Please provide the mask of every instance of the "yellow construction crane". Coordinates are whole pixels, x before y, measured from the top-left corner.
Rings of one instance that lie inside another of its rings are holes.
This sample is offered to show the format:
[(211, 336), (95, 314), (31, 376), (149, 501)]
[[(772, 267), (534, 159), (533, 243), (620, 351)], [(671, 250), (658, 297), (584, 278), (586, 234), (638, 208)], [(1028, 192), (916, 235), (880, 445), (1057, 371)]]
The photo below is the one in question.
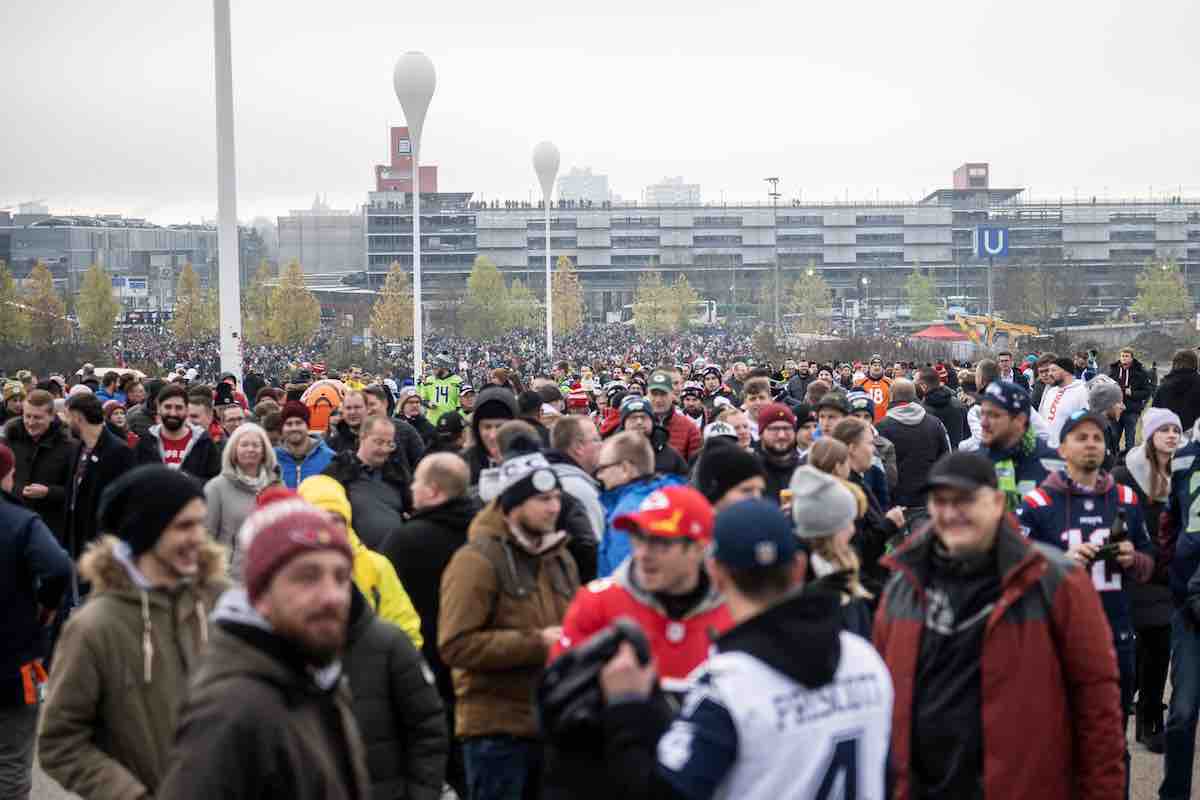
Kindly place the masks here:
[[(955, 321), (972, 342), (984, 345), (990, 349), (994, 346), (997, 333), (1005, 333), (1009, 341), (1008, 346), (1014, 350), (1018, 348), (1019, 338), (1023, 336), (1038, 336), (1041, 332), (1035, 327), (1022, 324), (1006, 322), (996, 317), (955, 314)], [(980, 334), (980, 328), (983, 328), (983, 335)]]

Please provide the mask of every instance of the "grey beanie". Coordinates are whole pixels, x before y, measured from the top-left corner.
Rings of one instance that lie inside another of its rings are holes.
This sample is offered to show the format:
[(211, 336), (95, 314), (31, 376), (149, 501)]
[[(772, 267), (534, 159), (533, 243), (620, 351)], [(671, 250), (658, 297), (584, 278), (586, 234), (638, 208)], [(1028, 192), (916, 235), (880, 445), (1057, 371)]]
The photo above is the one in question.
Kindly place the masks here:
[(1107, 376), (1097, 376), (1088, 384), (1088, 407), (1090, 412), (1100, 414), (1104, 413), (1123, 400), (1123, 393), (1121, 387), (1113, 380)]
[(792, 493), (791, 506), (796, 535), (803, 539), (831, 536), (854, 522), (857, 515), (858, 504), (851, 491), (834, 477), (811, 466), (802, 466), (794, 471), (789, 487)]

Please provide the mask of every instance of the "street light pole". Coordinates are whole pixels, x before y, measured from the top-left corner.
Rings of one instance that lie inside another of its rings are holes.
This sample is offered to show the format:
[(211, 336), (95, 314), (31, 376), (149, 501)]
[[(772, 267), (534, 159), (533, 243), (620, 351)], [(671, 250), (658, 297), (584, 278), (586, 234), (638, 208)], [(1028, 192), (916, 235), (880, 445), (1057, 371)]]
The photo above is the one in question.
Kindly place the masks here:
[(219, 317), (221, 368), (223, 372), (232, 372), (241, 383), (242, 365), (240, 353), (241, 327), (238, 232), (237, 225), (234, 121), (233, 112), (230, 0), (214, 0), (214, 46), (218, 190)]
[(423, 374), (423, 302), (421, 278), (420, 219), (420, 189), (419, 152), (423, 123), (436, 86), (436, 74), (431, 60), (424, 53), (412, 51), (406, 53), (397, 60), (393, 74), (393, 86), (408, 125), (412, 155), (413, 241), (413, 332), (414, 340), (413, 375), (414, 383), (420, 384)]
[(777, 223), (777, 203), (780, 196), (778, 189), (779, 177), (769, 177), (764, 180), (769, 183), (771, 188), (768, 194), (772, 201), (773, 217), (774, 265), (774, 330), (777, 337), (782, 335), (780, 312), (780, 272)]
[(554, 182), (560, 163), (560, 155), (556, 146), (548, 141), (544, 141), (535, 146), (533, 154), (533, 165), (542, 189), (545, 215), (545, 275), (546, 351), (548, 360), (553, 359), (551, 248), (551, 216), (550, 201)]

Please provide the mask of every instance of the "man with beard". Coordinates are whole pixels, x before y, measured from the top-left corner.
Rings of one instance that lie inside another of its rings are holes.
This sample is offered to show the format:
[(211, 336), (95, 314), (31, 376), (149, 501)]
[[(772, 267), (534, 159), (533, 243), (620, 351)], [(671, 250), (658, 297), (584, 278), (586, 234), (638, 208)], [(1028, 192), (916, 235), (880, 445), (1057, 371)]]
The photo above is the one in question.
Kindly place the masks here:
[(794, 471), (802, 464), (796, 446), (796, 415), (783, 403), (772, 403), (759, 410), (760, 437), (757, 443), (766, 478), (765, 498), (773, 502), (779, 502), (781, 491), (788, 488)]
[(228, 592), (213, 614), (212, 642), (196, 674), (181, 715), (169, 769), (157, 796), (201, 800), (217, 799), (345, 800), (369, 797), (370, 787), (365, 752), (351, 708), (349, 690), (339, 660), (345, 645), (351, 600), (353, 550), (344, 532), (330, 523), (326, 515), (298, 498), (273, 502), (250, 516), (239, 534), (239, 548), (246, 552), (244, 588)]
[(540, 781), (542, 750), (532, 696), (550, 649), (561, 636), (561, 624), (571, 598), (579, 586), (579, 570), (566, 548), (567, 535), (554, 529), (561, 507), (561, 488), (555, 472), (540, 452), (510, 458), (497, 467), (498, 479), (487, 483), (499, 492), (471, 522), (467, 545), (456, 551), (442, 578), (438, 628), (439, 652), (452, 670), (457, 700), (455, 736), (461, 740), (471, 800), (497, 800), (533, 796)]
[(1048, 383), (1042, 397), (1039, 411), (1047, 426), (1047, 445), (1055, 449), (1060, 444), (1060, 433), (1068, 420), (1076, 411), (1088, 409), (1088, 392), (1086, 384), (1075, 377), (1073, 359), (1062, 357), (1047, 366)]
[[(203, 486), (182, 472), (159, 465), (144, 465), (125, 474), (105, 491), (99, 510), (100, 531), (108, 533), (87, 549), (78, 566), (81, 577), (93, 584), (90, 598), (67, 621), (57, 645), (51, 674), (52, 690), (48, 694), (38, 742), (38, 757), (43, 769), (69, 791), (88, 798), (123, 798), (173, 795), (160, 793), (170, 746), (189, 679), (208, 641), (207, 615), (228, 585), (224, 577), (224, 551), (206, 534)], [(208, 797), (227, 796), (219, 791)]]
[(978, 403), (981, 426), (981, 445), (977, 451), (993, 463), (998, 479), (998, 488), (1005, 493), (1008, 511), (1016, 511), (1024, 496), (1035, 489), (1054, 472), (1065, 466), (1056, 453), (1048, 448), (1036, 437), (1030, 422), (1032, 411), (1029, 396), (1019, 384), (996, 380), (988, 386)]
[(706, 422), (706, 414), (703, 399), (704, 390), (700, 384), (695, 382), (686, 382), (681, 389), (682, 415), (694, 424), (699, 429), (703, 429)]
[(203, 483), (219, 474), (221, 470), (221, 454), (205, 429), (198, 425), (193, 425), (187, 422), (187, 408), (188, 398), (186, 389), (178, 384), (170, 384), (160, 391), (156, 403), (161, 424), (151, 427), (138, 443), (136, 455), (139, 464), (162, 464), (171, 469), (178, 469), (198, 479)]
[(304, 479), (322, 473), (334, 458), (334, 452), (319, 438), (309, 434), (308, 425), (310, 414), (308, 407), (299, 401), (288, 401), (282, 412), (282, 445), (276, 447), (276, 454), (284, 484), (294, 491)]
[(811, 379), (809, 361), (806, 359), (800, 359), (795, 366), (794, 373), (788, 378), (786, 388), (787, 394), (796, 402), (802, 402)]

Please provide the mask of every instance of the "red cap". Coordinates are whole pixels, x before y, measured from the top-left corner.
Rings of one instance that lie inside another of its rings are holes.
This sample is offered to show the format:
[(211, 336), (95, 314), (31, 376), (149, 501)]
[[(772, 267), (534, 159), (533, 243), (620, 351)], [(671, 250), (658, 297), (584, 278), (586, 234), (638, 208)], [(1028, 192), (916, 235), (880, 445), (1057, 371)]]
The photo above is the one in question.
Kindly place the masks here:
[(704, 542), (711, 540), (714, 522), (714, 514), (712, 506), (700, 492), (688, 486), (671, 486), (655, 491), (645, 498), (637, 511), (618, 516), (613, 523), (615, 529), (627, 531), (638, 531), (646, 535), (670, 538), (684, 538)]
[(265, 489), (257, 495), (256, 502), (257, 507), (263, 507), (277, 501), (295, 499), (300, 498), (296, 491), (281, 485), (276, 485)]
[(285, 422), (289, 419), (295, 417), (302, 418), (307, 425), (310, 421), (310, 409), (303, 403), (295, 400), (286, 402), (282, 410), (282, 421)]
[(772, 424), (779, 422), (786, 422), (794, 429), (796, 426), (796, 416), (787, 406), (781, 403), (772, 403), (765, 406), (759, 411), (758, 422), (759, 430), (762, 431)]

